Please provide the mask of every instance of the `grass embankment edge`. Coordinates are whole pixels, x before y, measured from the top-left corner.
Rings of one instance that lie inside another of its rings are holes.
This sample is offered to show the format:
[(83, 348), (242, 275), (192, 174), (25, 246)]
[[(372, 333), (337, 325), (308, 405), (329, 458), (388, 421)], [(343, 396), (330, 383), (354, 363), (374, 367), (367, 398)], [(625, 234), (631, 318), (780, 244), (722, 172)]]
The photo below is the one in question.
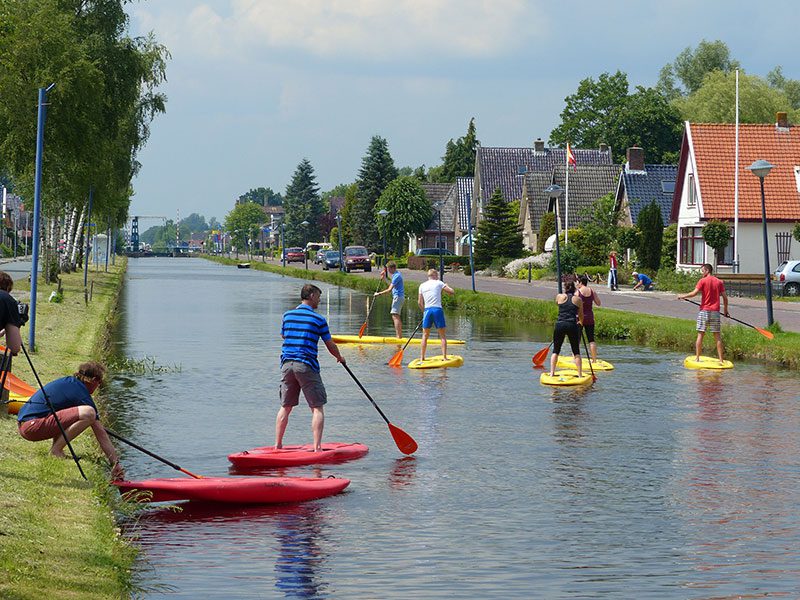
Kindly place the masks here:
[[(687, 355), (693, 352), (696, 337), (695, 320), (650, 315), (597, 307), (595, 313), (597, 318), (595, 334), (598, 341), (629, 341), (654, 348), (686, 351)], [(444, 296), (443, 301), (446, 308), (466, 314), (476, 314), (552, 326), (558, 313), (554, 302), (489, 293), (457, 290), (455, 298)], [(746, 359), (794, 368), (800, 367), (800, 333), (778, 332), (773, 340), (769, 340), (752, 329), (737, 325), (725, 325), (722, 330), (726, 357), (733, 360)], [(316, 280), (369, 293), (374, 293), (375, 279), (334, 271), (318, 271), (253, 261), (250, 268), (284, 275), (299, 279)], [(218, 256), (203, 255), (203, 258), (222, 264), (234, 266), (242, 261)], [(404, 283), (407, 298), (416, 298), (419, 283), (407, 279)], [(705, 354), (714, 355), (713, 336), (708, 335), (704, 343)]]
[[(49, 442), (31, 443), (18, 436), (15, 417), (2, 412), (0, 423), (0, 556), (0, 597), (9, 599), (70, 598), (128, 598), (132, 590), (131, 570), (136, 556), (136, 549), (122, 538), (114, 518), (114, 505), (118, 497), (108, 484), (108, 464), (90, 433), (85, 433), (72, 443), (89, 481), (82, 480), (73, 461), (53, 458), (48, 454)], [(55, 286), (40, 283), (37, 296), (36, 352), (31, 353), (31, 359), (43, 383), (73, 372), (79, 363), (91, 359), (104, 360), (108, 357), (110, 336), (116, 320), (116, 310), (127, 262), (118, 256), (115, 265), (109, 267), (109, 272), (89, 270), (91, 300), (87, 305), (84, 298), (83, 273), (61, 274), (64, 300), (58, 304), (46, 302)], [(14, 360), (13, 372), (34, 387), (38, 387), (25, 357), (21, 352)], [(16, 281), (13, 293), (20, 300), (27, 301), (30, 287), (28, 281)], [(102, 413), (105, 405), (102, 389), (95, 397)], [(23, 342), (28, 344), (28, 326), (23, 328)]]

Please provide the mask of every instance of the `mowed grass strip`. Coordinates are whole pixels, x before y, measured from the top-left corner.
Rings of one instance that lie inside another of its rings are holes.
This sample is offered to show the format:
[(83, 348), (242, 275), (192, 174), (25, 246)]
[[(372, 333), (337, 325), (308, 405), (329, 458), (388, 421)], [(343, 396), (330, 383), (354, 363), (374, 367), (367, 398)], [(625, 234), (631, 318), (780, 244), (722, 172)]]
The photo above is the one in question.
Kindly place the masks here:
[[(108, 464), (89, 431), (72, 443), (89, 480), (82, 479), (73, 461), (54, 458), (48, 455), (49, 442), (32, 443), (22, 439), (17, 432), (16, 418), (2, 412), (0, 419), (0, 599), (77, 598), (84, 599), (129, 597), (131, 590), (130, 571), (136, 551), (122, 539), (116, 526), (112, 508), (115, 491), (108, 486)], [(83, 272), (62, 275), (64, 301), (59, 304), (46, 302), (56, 286), (39, 284), (36, 326), (36, 351), (30, 356), (43, 383), (74, 372), (78, 364), (89, 359), (104, 360), (126, 262), (118, 257), (107, 273), (90, 269), (91, 300), (87, 306), (84, 300)], [(38, 387), (25, 357), (21, 352), (14, 360), (12, 372), (34, 387)], [(28, 302), (29, 282), (17, 280), (12, 293), (19, 299)], [(28, 343), (29, 328), (27, 324), (22, 330), (24, 344)], [(102, 410), (103, 390), (94, 396)]]
[[(595, 307), (597, 340), (625, 340), (652, 347), (693, 353), (696, 336), (695, 320), (656, 316), (599, 307)], [(554, 302), (479, 292), (457, 290), (455, 297), (443, 296), (444, 307), (467, 314), (477, 314), (516, 321), (552, 325), (557, 317), (557, 309)], [(723, 337), (727, 358), (734, 360), (756, 360), (797, 369), (800, 365), (800, 334), (780, 331), (778, 327), (774, 328), (775, 339), (769, 340), (750, 328), (738, 325), (727, 325), (728, 321), (723, 317)], [(375, 279), (333, 271), (320, 271), (291, 267), (283, 268), (280, 263), (260, 262), (253, 260), (250, 268), (286, 275), (297, 279), (316, 280), (362, 291), (371, 295), (374, 291)], [(416, 299), (419, 283), (405, 280), (406, 298)], [(208, 259), (222, 264), (235, 266), (240, 261), (217, 256), (203, 256)], [(715, 355), (713, 336), (708, 335), (704, 343), (704, 354)]]

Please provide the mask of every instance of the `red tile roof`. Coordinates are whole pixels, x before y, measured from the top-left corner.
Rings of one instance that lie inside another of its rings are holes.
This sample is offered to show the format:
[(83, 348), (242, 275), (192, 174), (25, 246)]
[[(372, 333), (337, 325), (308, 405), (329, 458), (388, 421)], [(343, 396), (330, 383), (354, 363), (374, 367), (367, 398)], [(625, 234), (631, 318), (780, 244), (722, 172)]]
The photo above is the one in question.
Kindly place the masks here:
[[(794, 172), (795, 166), (800, 166), (800, 127), (796, 126), (782, 129), (766, 124), (739, 124), (739, 220), (761, 220), (761, 201), (759, 179), (746, 168), (757, 160), (763, 158), (775, 166), (764, 180), (766, 213), (768, 221), (800, 221), (800, 195)], [(701, 195), (704, 219), (733, 220), (734, 211), (735, 126), (731, 124), (699, 124), (691, 123), (689, 127), (697, 169), (697, 181)], [(686, 159), (681, 155), (681, 163)]]

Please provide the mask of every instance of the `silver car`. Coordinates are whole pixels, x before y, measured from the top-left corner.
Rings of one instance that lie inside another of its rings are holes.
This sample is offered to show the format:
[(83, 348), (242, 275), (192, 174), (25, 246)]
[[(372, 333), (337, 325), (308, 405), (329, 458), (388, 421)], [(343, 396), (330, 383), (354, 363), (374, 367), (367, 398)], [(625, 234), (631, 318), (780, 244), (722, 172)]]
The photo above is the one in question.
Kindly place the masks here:
[(791, 260), (782, 262), (775, 271), (774, 276), (775, 284), (782, 292), (785, 296), (796, 296), (800, 295), (800, 260)]

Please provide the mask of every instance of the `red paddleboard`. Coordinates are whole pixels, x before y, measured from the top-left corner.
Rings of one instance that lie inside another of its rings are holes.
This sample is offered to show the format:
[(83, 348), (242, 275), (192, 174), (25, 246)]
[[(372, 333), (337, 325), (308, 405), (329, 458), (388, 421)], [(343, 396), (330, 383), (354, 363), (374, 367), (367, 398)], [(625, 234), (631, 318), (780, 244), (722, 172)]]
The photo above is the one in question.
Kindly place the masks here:
[[(6, 380), (4, 386), (6, 389), (21, 396), (29, 397), (37, 391), (25, 382), (11, 373), (7, 373)], [(2, 379), (1, 374), (0, 379)]]
[(229, 455), (228, 459), (238, 468), (259, 467), (283, 467), (344, 462), (362, 457), (368, 453), (368, 446), (357, 443), (323, 443), (321, 452), (312, 452), (312, 444), (302, 445), (289, 445), (277, 450), (273, 447), (260, 447)]
[(112, 482), (123, 493), (135, 491), (144, 493), (139, 497), (130, 498), (135, 501), (150, 502), (188, 500), (234, 504), (269, 504), (303, 502), (338, 494), (350, 484), (350, 480), (337, 478), (261, 477), (203, 477), (198, 479), (174, 478), (161, 478), (139, 481), (118, 481)]

